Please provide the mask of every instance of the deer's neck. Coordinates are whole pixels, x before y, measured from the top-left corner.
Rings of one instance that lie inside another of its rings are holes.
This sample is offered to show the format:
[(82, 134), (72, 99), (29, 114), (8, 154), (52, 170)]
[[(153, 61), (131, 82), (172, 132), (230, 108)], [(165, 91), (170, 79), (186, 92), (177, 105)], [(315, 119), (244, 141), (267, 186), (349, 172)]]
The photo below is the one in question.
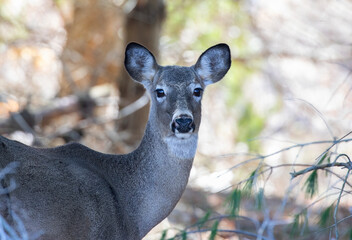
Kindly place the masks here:
[(196, 134), (188, 139), (183, 140), (174, 138), (163, 138), (152, 122), (148, 122), (146, 127), (145, 134), (140, 145), (136, 150), (129, 154), (121, 156), (124, 163), (128, 168), (125, 173), (122, 173), (122, 177), (116, 177), (125, 186), (119, 186), (119, 189), (127, 187), (126, 192), (129, 193), (121, 197), (121, 201), (127, 206), (126, 210), (129, 214), (130, 221), (137, 225), (140, 233), (140, 237), (142, 237), (171, 212), (180, 198), (187, 184), (197, 144), (197, 136)]

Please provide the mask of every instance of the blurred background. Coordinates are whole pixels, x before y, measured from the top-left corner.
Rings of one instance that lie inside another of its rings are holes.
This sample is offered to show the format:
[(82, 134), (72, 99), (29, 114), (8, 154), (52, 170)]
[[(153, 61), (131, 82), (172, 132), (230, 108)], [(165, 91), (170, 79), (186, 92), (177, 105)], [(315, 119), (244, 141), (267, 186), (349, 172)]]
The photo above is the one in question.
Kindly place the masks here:
[[(52, 147), (76, 140), (98, 151), (109, 153), (127, 153), (138, 145), (148, 117), (148, 99), (144, 94), (144, 89), (129, 78), (123, 65), (125, 47), (128, 42), (135, 41), (145, 46), (154, 53), (161, 65), (193, 65), (201, 53), (211, 46), (225, 41), (230, 47), (232, 52), (232, 68), (222, 81), (207, 88), (203, 101), (203, 116), (198, 149), (187, 190), (171, 215), (151, 232), (145, 239), (164, 239), (176, 236), (181, 239), (256, 239), (265, 236), (269, 239), (287, 239), (294, 237), (301, 239), (336, 239), (336, 225), (341, 239), (352, 239), (352, 182), (347, 168), (324, 168), (296, 176), (291, 175), (311, 165), (340, 161), (346, 163), (351, 154), (352, 104), (352, 2), (348, 0), (331, 1), (295, 0), (268, 1), (262, 0), (192, 0), (6, 0), (0, 0), (0, 134), (33, 146)], [(253, 237), (248, 232), (258, 234)]]

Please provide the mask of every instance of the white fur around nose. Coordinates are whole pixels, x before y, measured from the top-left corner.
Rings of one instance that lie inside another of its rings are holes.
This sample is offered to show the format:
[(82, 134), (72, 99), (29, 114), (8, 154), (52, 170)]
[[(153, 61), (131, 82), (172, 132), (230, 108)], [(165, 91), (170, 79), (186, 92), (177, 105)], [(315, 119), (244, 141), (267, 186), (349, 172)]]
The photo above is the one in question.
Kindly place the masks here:
[(196, 153), (198, 138), (197, 134), (191, 134), (190, 137), (186, 138), (179, 138), (175, 136), (170, 136), (165, 138), (164, 140), (167, 145), (168, 149), (168, 151), (170, 155), (180, 159), (193, 159)]
[(192, 131), (192, 129), (187, 133), (182, 133), (178, 132), (177, 128), (175, 131), (175, 135), (177, 138), (184, 139), (191, 137), (193, 129)]

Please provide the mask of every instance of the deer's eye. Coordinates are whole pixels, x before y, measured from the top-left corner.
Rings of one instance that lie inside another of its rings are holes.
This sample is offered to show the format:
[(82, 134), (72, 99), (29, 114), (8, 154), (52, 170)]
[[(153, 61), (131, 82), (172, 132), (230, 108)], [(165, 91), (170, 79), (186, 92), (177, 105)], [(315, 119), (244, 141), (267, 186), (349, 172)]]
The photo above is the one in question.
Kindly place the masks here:
[(195, 88), (193, 92), (193, 95), (196, 97), (200, 97), (202, 93), (203, 89), (201, 88)]
[(161, 98), (165, 97), (165, 93), (163, 89), (157, 89), (155, 90), (157, 97), (157, 98)]

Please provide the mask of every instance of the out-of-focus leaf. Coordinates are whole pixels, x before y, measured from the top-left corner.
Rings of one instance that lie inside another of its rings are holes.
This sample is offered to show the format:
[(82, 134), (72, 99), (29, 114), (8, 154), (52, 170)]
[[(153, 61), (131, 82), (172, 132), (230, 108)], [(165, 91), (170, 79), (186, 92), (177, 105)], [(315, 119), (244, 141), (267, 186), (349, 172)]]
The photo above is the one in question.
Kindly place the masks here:
[(260, 151), (260, 143), (257, 141), (251, 141), (259, 135), (264, 128), (265, 126), (265, 118), (264, 118), (257, 113), (254, 109), (253, 105), (251, 103), (247, 103), (244, 107), (237, 124), (238, 124), (238, 128), (239, 130), (237, 138), (238, 141), (247, 143), (251, 151), (258, 152)]

